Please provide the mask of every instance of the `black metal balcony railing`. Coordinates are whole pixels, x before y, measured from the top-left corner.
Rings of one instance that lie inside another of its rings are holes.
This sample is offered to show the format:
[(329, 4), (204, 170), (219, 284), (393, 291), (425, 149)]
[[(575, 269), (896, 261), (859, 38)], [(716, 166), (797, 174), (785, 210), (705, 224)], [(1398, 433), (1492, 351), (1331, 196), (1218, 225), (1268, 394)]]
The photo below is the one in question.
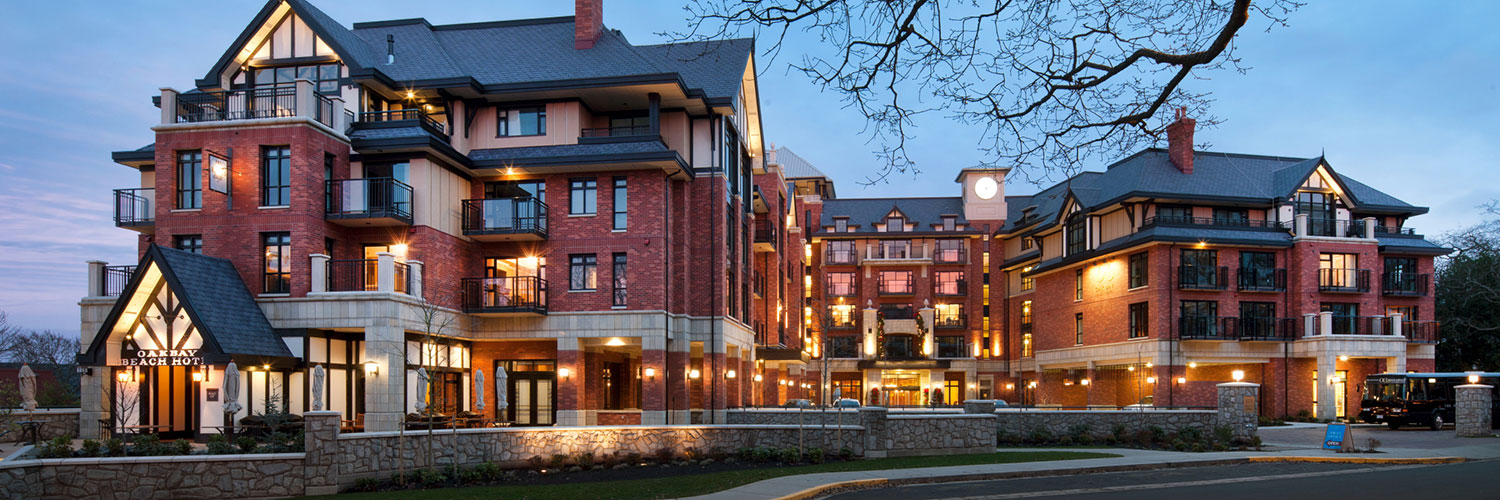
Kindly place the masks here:
[(967, 350), (967, 344), (963, 336), (939, 336), (935, 338), (937, 358), (959, 358), (968, 357)]
[(114, 211), (115, 225), (120, 227), (154, 225), (155, 192), (154, 188), (114, 189)]
[(962, 246), (957, 247), (939, 247), (935, 249), (933, 257), (934, 262), (947, 264), (956, 263), (965, 263), (967, 260), (967, 249)]
[(940, 281), (934, 283), (934, 294), (941, 296), (958, 296), (965, 295), (967, 291), (967, 287), (966, 280)]
[(885, 320), (911, 320), (916, 318), (916, 313), (914, 308), (908, 307), (882, 307), (880, 311)]
[(962, 328), (966, 327), (966, 315), (960, 311), (958, 314), (948, 315), (937, 315), (934, 319), (934, 327), (939, 328)]
[(1410, 296), (1427, 296), (1430, 280), (1430, 275), (1413, 273), (1397, 272), (1385, 272), (1382, 277), (1382, 294), (1387, 295)]
[(1435, 343), (1439, 342), (1440, 323), (1436, 321), (1402, 321), (1402, 328), (1403, 335), (1408, 338), (1410, 342), (1421, 343)]
[(112, 297), (120, 295), (135, 273), (137, 266), (131, 265), (124, 265), (122, 266), (108, 266), (104, 267), (101, 277), (101, 290), (103, 295)]
[[(328, 260), (327, 265), (327, 290), (331, 292), (378, 291), (379, 275), (378, 259), (349, 259), (347, 260)], [(393, 281), (394, 291), (400, 293), (409, 293), (411, 275), (409, 269), (409, 265), (403, 262), (395, 262), (393, 269), (394, 274)]]
[(359, 123), (379, 123), (392, 122), (413, 121), (437, 135), (446, 135), (445, 126), (431, 116), (418, 109), (401, 109), (403, 110), (380, 111), (370, 111), (359, 113)]
[(844, 337), (845, 338), (832, 339), (828, 342), (827, 353), (827, 358), (859, 358), (857, 345), (852, 338)]
[(856, 296), (858, 292), (858, 288), (855, 282), (849, 282), (845, 283), (841, 282), (829, 282), (825, 284), (825, 295), (829, 297), (851, 297)]
[(1209, 226), (1229, 228), (1268, 229), (1283, 229), (1289, 226), (1286, 222), (1278, 221), (1242, 219), (1214, 218), (1170, 216), (1155, 216), (1146, 218), (1142, 224), (1142, 228), (1146, 228), (1158, 226)]
[(1319, 270), (1319, 290), (1326, 292), (1351, 292), (1364, 293), (1370, 291), (1370, 279), (1371, 271), (1367, 269), (1324, 268)]
[(1227, 319), (1215, 316), (1184, 316), (1179, 318), (1179, 330), (1178, 335), (1180, 339), (1191, 340), (1232, 340), (1221, 327), (1222, 320)]
[(914, 247), (911, 245), (882, 245), (874, 246), (870, 259), (920, 259), (925, 258), (922, 247)]
[(461, 205), (463, 229), (466, 235), (489, 234), (535, 234), (546, 238), (548, 231), (548, 206), (535, 198), (522, 198), (474, 199), (463, 200)]
[(1413, 236), (1417, 235), (1414, 228), (1406, 227), (1379, 225), (1377, 225), (1375, 231), (1378, 235)]
[(909, 277), (888, 279), (883, 276), (878, 277), (878, 295), (910, 295), (914, 293), (914, 283), (913, 279)]
[(533, 276), (514, 276), (510, 277), (476, 278), (465, 278), (461, 280), (461, 300), (463, 309), (468, 313), (527, 312), (545, 313), (547, 309), (547, 283), (545, 279)]
[(388, 218), (411, 224), (413, 204), (413, 187), (395, 178), (370, 178), (331, 180), (327, 181), (325, 217), (329, 219), (357, 219)]
[(581, 137), (616, 137), (645, 136), (652, 135), (652, 131), (650, 125), (635, 125), (633, 126), (621, 126), (590, 128), (583, 128), (581, 131)]
[(1221, 327), (1224, 331), (1223, 336), (1227, 339), (1237, 339), (1243, 341), (1285, 341), (1297, 339), (1301, 323), (1301, 319), (1291, 318), (1247, 317), (1228, 317), (1222, 319)]
[(273, 86), (210, 92), (188, 92), (177, 95), (175, 115), (177, 123), (188, 123), (290, 117), (297, 115), (296, 85), (279, 85)]
[(754, 243), (763, 243), (770, 244), (773, 249), (778, 247), (776, 227), (773, 220), (766, 220), (756, 220), (754, 223), (753, 233)]
[(1238, 284), (1238, 290), (1245, 291), (1282, 291), (1286, 289), (1287, 274), (1286, 269), (1280, 268), (1239, 268), (1237, 272)]
[(1383, 316), (1357, 316), (1336, 315), (1332, 316), (1332, 334), (1337, 335), (1393, 335), (1393, 331), (1389, 317)]
[(1365, 222), (1361, 220), (1322, 219), (1310, 218), (1308, 222), (1308, 232), (1310, 236), (1354, 238), (1365, 238)]
[(855, 264), (857, 252), (852, 249), (840, 249), (828, 248), (825, 252), (825, 264)]
[(1180, 289), (1189, 290), (1221, 290), (1226, 288), (1228, 281), (1227, 267), (1221, 266), (1199, 266), (1185, 265), (1178, 268), (1179, 276), (1178, 284)]
[(853, 328), (857, 325), (853, 313), (840, 315), (829, 312), (826, 317), (828, 328)]

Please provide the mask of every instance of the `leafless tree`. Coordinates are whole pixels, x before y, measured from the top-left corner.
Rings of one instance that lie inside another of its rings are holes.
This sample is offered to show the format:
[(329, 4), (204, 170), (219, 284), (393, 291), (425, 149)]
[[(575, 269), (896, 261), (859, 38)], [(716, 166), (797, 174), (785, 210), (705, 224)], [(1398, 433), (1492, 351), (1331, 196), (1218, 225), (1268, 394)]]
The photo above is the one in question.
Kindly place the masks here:
[(1073, 173), (1085, 160), (1116, 157), (1162, 138), (1173, 107), (1189, 107), (1201, 126), (1220, 122), (1206, 112), (1211, 96), (1187, 88), (1188, 81), (1219, 69), (1246, 70), (1234, 53), (1236, 35), (1254, 20), (1268, 28), (1285, 25), (1288, 15), (1301, 4), (1289, 0), (893, 0), (692, 0), (686, 8), (691, 29), (673, 35), (681, 41), (757, 34), (772, 61), (802, 36), (816, 38), (789, 67), (837, 94), (867, 118), (866, 133), (878, 144), (885, 165), (867, 177), (866, 182), (882, 182), (893, 172), (917, 172), (917, 162), (907, 155), (907, 141), (914, 137), (914, 117), (934, 112), (983, 129), (980, 145), (986, 165), (1013, 167), (1034, 182), (1044, 182), (1051, 173)]
[[(457, 316), (429, 301), (424, 300), (419, 304), (413, 306), (423, 327), (418, 364), (424, 368), (437, 366), (438, 351), (442, 351), (444, 360), (448, 357), (448, 351), (434, 348), (433, 363), (429, 365), (427, 353), (430, 346), (436, 346), (441, 338), (450, 334), (455, 324)], [(445, 406), (446, 391), (435, 390), (431, 369), (429, 369), (429, 382), (426, 388), (428, 393), (417, 395), (435, 403), (437, 407), (429, 406), (427, 421), (427, 466), (431, 467), (433, 463), (433, 454), (434, 424), (430, 414)], [(435, 391), (437, 398), (430, 397)]]

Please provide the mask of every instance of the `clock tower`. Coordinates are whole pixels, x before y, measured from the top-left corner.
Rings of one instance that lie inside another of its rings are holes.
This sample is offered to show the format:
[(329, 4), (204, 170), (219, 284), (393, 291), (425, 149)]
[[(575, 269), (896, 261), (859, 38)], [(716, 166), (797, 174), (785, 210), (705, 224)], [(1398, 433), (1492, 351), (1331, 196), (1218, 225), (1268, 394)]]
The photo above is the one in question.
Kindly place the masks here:
[(970, 221), (983, 220), (1004, 220), (1007, 215), (1004, 184), (1008, 168), (967, 168), (960, 171), (955, 181), (961, 185), (965, 219)]

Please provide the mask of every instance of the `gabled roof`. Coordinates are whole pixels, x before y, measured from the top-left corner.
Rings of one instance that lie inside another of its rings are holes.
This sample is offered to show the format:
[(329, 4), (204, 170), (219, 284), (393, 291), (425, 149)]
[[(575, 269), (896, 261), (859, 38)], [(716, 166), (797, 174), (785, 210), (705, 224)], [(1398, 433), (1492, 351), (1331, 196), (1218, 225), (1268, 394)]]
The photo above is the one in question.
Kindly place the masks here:
[(196, 83), (200, 87), (216, 87), (220, 85), (219, 77), (234, 59), (236, 54), (246, 45), (261, 26), (268, 22), (281, 3), (285, 1), (291, 11), (307, 24), (312, 31), (337, 53), (352, 73), (380, 63), (380, 54), (332, 18), (305, 0), (269, 0), (204, 77)]
[[(182, 303), (192, 322), (219, 359), (209, 359), (215, 363), (227, 362), (229, 358), (253, 358), (257, 363), (270, 358), (293, 358), (292, 354), (274, 331), (230, 260), (151, 245), (137, 268), (143, 270), (153, 265), (159, 270), (167, 285)], [(127, 285), (98, 333), (80, 361), (89, 364), (102, 364), (106, 358), (100, 350), (106, 345), (110, 333), (122, 318), (131, 298), (147, 276), (145, 272), (136, 272)]]
[(823, 178), (827, 180), (828, 176), (809, 162), (793, 152), (788, 148), (784, 146), (775, 150), (777, 163), (781, 165), (786, 179), (813, 178)]
[(961, 224), (969, 223), (964, 217), (962, 198), (958, 197), (937, 197), (933, 198), (845, 198), (824, 200), (821, 215), (820, 227), (816, 230), (821, 234), (846, 234), (844, 233), (823, 233), (820, 228), (834, 225), (834, 219), (840, 217), (848, 217), (850, 226), (858, 226), (852, 234), (878, 233), (873, 224), (883, 223), (886, 216), (894, 209), (904, 214), (908, 221), (916, 224), (916, 231), (929, 231), (932, 225), (941, 223), (944, 215), (956, 216), (956, 223)]

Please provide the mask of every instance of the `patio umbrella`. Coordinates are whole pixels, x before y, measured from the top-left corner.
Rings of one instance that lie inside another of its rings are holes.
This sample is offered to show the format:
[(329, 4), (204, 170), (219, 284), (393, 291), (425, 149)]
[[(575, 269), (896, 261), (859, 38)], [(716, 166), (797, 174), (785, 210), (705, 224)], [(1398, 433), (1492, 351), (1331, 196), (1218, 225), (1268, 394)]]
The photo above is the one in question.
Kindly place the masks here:
[(481, 413), (485, 408), (485, 398), (483, 390), (483, 387), (485, 379), (482, 369), (476, 369), (474, 377), (475, 396), (475, 406)]
[(835, 406), (841, 398), (842, 394), (841, 393), (841, 387), (835, 387), (832, 393), (833, 404), (834, 402)]
[(241, 405), (238, 402), (238, 397), (240, 385), (239, 371), (236, 363), (231, 361), (226, 367), (221, 389), (223, 401), (223, 409), (225, 413), (236, 413), (242, 409)]
[(313, 411), (323, 411), (325, 379), (325, 371), (322, 365), (315, 365), (312, 371), (312, 383), (311, 390), (313, 401)]
[(33, 411), (37, 408), (36, 393), (36, 375), (28, 364), (23, 364), (19, 372), (19, 382), (20, 394), (22, 401), (22, 408), (27, 411)]
[(428, 407), (426, 399), (428, 390), (429, 376), (425, 368), (419, 368), (417, 372), (417, 392), (416, 409), (417, 413), (423, 413)]
[(500, 412), (508, 408), (508, 400), (507, 381), (508, 375), (505, 369), (497, 366), (495, 374), (496, 398), (495, 404), (497, 419), (500, 415)]

